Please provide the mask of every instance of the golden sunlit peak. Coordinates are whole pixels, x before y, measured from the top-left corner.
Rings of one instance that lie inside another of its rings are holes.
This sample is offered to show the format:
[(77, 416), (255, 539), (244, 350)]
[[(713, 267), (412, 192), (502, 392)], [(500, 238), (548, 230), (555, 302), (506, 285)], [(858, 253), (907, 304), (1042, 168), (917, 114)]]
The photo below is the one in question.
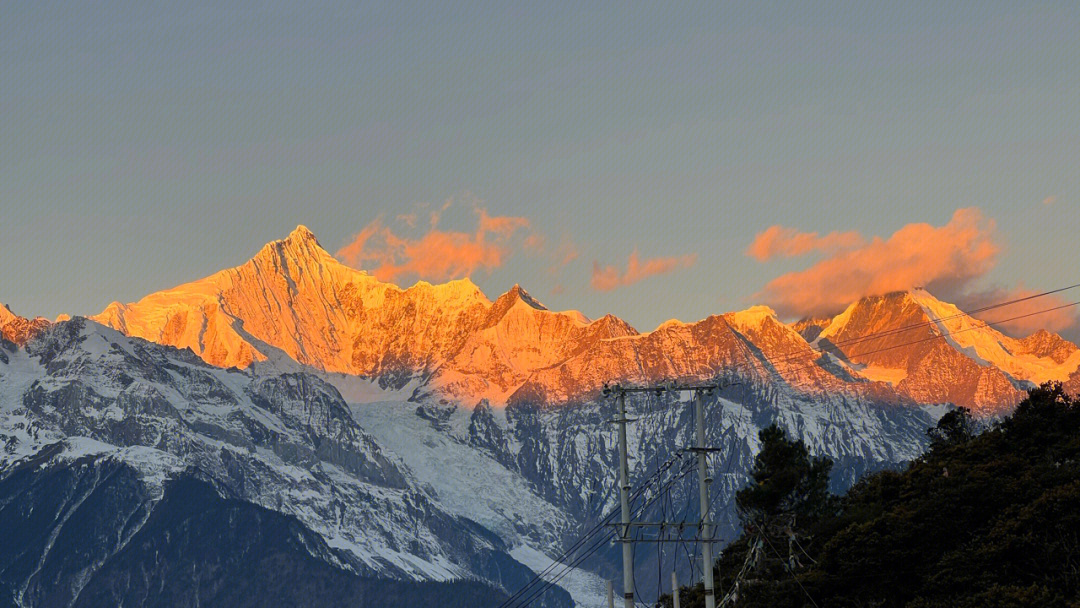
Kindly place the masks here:
[(313, 232), (303, 224), (298, 224), (296, 228), (289, 234), (286, 240), (294, 241), (297, 240), (310, 240), (317, 241), (317, 240)]

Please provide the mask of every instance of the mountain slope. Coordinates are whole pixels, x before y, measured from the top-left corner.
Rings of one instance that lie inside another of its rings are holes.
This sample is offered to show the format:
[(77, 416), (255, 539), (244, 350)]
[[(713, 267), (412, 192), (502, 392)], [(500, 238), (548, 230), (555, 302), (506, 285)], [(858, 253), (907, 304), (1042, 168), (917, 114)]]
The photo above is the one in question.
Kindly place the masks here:
[(502, 589), (514, 589), (532, 575), (527, 568), (510, 557), (502, 540), (481, 526), (443, 511), (427, 491), (417, 486), (407, 468), (390, 456), (356, 423), (336, 389), (316, 377), (301, 373), (282, 373), (262, 365), (259, 372), (211, 367), (189, 352), (132, 338), (82, 318), (55, 324), (14, 353), (0, 370), (0, 475), (55, 444), (63, 445), (66, 461), (84, 454), (115, 454), (139, 466), (145, 483), (156, 488), (185, 469), (195, 468), (226, 495), (294, 518), (335, 551), (332, 565), (362, 577), (441, 581), (463, 578), (482, 580)]
[(816, 319), (787, 326), (765, 307), (710, 317), (694, 323), (669, 322), (644, 335), (613, 315), (592, 321), (576, 311), (551, 312), (517, 285), (492, 302), (468, 279), (437, 285), (421, 282), (405, 290), (343, 265), (321, 248), (312, 233), (301, 225), (285, 239), (269, 243), (244, 265), (125, 304), (113, 303), (94, 319), (127, 334), (170, 345), (189, 348), (212, 365), (245, 367), (267, 359), (282, 363), (293, 360), (308, 368), (376, 379), (381, 388), (416, 390), (416, 396), (473, 405), (485, 400), (494, 405), (541, 396), (556, 404), (589, 401), (603, 384), (704, 378), (722, 374), (758, 384), (773, 384), (808, 395), (839, 394), (868, 396), (882, 402), (962, 405), (987, 414), (1008, 410), (1021, 398), (1023, 389), (1048, 380), (1065, 381), (1080, 368), (1080, 349), (1055, 335), (1042, 331), (1022, 340), (1010, 338), (921, 290), (862, 299), (831, 320)]
[(145, 457), (133, 465), (117, 454), (89, 455), (66, 461), (58, 456), (65, 447), (58, 443), (0, 477), (0, 534), (6, 541), (0, 548), (0, 606), (169, 606), (173, 607), (218, 606), (411, 606), (436, 602), (458, 606), (495, 605), (503, 595), (480, 583), (421, 583), (363, 578), (340, 566), (341, 557), (297, 519), (242, 500), (223, 496), (221, 490), (196, 470), (179, 473), (159, 487), (144, 480)]
[(5, 304), (0, 303), (0, 347), (6, 341), (10, 351), (12, 345), (22, 345), (42, 331), (49, 325), (49, 321), (41, 317), (30, 320), (14, 314)]
[(1080, 367), (1080, 350), (1058, 336), (1042, 331), (1020, 340), (1006, 336), (987, 324), (968, 315), (955, 306), (938, 300), (923, 290), (863, 298), (851, 305), (820, 332), (815, 343), (824, 350), (838, 353), (854, 364), (859, 376), (890, 383), (901, 394), (919, 403), (950, 403), (966, 406), (983, 413), (996, 413), (1008, 410), (1023, 398), (1023, 390), (1048, 381), (1064, 381)]

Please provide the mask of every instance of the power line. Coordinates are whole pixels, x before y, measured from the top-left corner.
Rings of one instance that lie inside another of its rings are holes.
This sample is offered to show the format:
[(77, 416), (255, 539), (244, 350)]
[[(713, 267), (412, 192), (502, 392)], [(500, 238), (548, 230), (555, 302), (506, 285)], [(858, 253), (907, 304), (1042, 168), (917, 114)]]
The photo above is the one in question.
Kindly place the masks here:
[[(505, 608), (526, 592), (529, 587), (543, 582), (543, 578), (556, 569), (579, 548), (598, 532), (603, 531), (618, 512), (613, 509), (608, 515), (601, 519), (599, 523), (585, 533), (569, 548), (557, 557), (546, 569), (539, 573), (514, 594), (500, 605), (500, 608)], [(653, 483), (657, 482), (661, 476), (683, 457), (683, 450), (678, 450), (646, 479), (641, 484), (630, 497), (634, 502), (643, 495)], [(684, 463), (683, 468), (690, 466)], [(678, 477), (686, 476), (685, 473)]]
[[(1080, 302), (1067, 304), (1010, 318), (994, 321), (985, 321), (971, 317), (972, 314), (1005, 307), (1018, 303), (1059, 293), (1080, 287), (1080, 283), (1027, 296), (999, 302), (966, 312), (964, 311), (938, 319), (885, 330), (873, 332), (845, 340), (829, 343), (833, 346), (844, 346), (869, 341), (902, 333), (915, 329), (937, 325), (941, 322), (967, 316), (984, 327), (994, 327), (1008, 322), (1074, 306)], [(883, 348), (876, 350), (853, 354), (840, 353), (848, 360), (857, 357), (911, 345), (930, 340), (949, 336), (980, 328), (976, 326), (950, 332), (943, 328), (943, 334)], [(832, 354), (822, 350), (813, 350), (809, 352), (801, 352), (775, 358), (765, 358), (765, 362), (774, 367), (778, 364), (785, 363), (809, 356), (818, 357), (824, 354)], [(746, 350), (747, 362), (730, 364), (725, 371), (751, 371), (754, 367), (753, 363), (757, 360), (740, 340), (739, 344)], [(794, 372), (821, 366), (815, 362), (809, 365), (788, 370)], [(728, 327), (733, 333), (742, 334), (724, 319)]]
[(788, 563), (784, 562), (783, 558), (771, 543), (766, 533), (762, 533), (761, 536), (766, 542), (766, 543), (777, 557), (783, 564), (784, 570), (787, 571), (812, 604), (817, 608), (820, 608), (816, 602), (806, 589), (790, 567)]
[[(615, 515), (617, 511), (613, 511), (601, 519), (599, 523), (585, 533), (569, 548), (553, 560), (549, 566), (535, 576), (514, 594), (502, 603), (499, 608), (508, 606), (528, 589), (549, 574), (583, 544), (595, 534), (603, 529), (606, 525)], [(677, 453), (647, 479), (643, 483), (638, 492), (642, 491), (657, 478), (660, 473), (676, 460), (681, 458), (681, 453)]]
[[(583, 553), (569, 563), (563, 562), (604, 528), (617, 513), (613, 510), (540, 573), (503, 603), (499, 608), (505, 608), (524, 596), (524, 607), (539, 597), (563, 578), (578, 565), (611, 539), (612, 534), (601, 535), (599, 542), (592, 545)], [(936, 325), (948, 320), (1004, 307), (1080, 287), (1080, 283), (1065, 287), (990, 305), (977, 309), (925, 322), (874, 332), (846, 340), (830, 343), (835, 346), (860, 343), (883, 337), (895, 335), (914, 329)], [(1080, 305), (1078, 301), (992, 322), (975, 319), (976, 325), (950, 332), (943, 326), (941, 334), (858, 353), (844, 355), (847, 360), (930, 341), (945, 338), (977, 329), (992, 327), (1013, 321)], [(667, 468), (683, 455), (680, 451), (657, 470), (634, 494), (634, 501), (641, 497)], [(793, 360), (809, 355), (819, 356), (823, 351), (816, 351), (812, 353), (799, 353), (775, 359), (764, 358), (771, 365)], [(744, 371), (749, 371), (757, 360), (752, 353), (747, 352), (747, 360), (742, 365), (736, 364), (727, 367), (726, 371), (737, 371), (745, 365)], [(693, 471), (693, 466), (684, 465), (684, 470), (663, 486), (670, 488), (670, 484)], [(634, 510), (640, 513), (662, 495), (663, 491), (658, 491), (646, 503)], [(813, 362), (807, 365), (785, 370), (790, 373), (821, 366)], [(553, 576), (552, 580), (544, 581), (544, 577), (552, 574), (561, 564), (564, 568)], [(544, 584), (532, 593), (527, 592), (529, 588), (534, 586), (538, 581)], [(730, 449), (729, 449), (727, 469), (731, 469)], [(726, 320), (724, 321), (733, 332), (738, 333)], [(691, 559), (691, 568), (694, 568), (696, 560)], [(717, 496), (721, 488), (717, 487), (714, 492)], [(658, 559), (658, 567), (662, 567), (662, 562)], [(739, 341), (737, 342), (746, 349), (746, 345)], [(775, 554), (775, 549), (769, 543)], [(796, 582), (802, 586), (796, 577)]]
[[(583, 553), (568, 563), (559, 565), (563, 566), (559, 572), (555, 573), (552, 579), (544, 582), (542, 586), (527, 594), (516, 604), (515, 608), (527, 606), (540, 597), (559, 582), (585, 560), (593, 554), (601, 547), (610, 542), (615, 535), (614, 530), (609, 530), (599, 538), (598, 542), (594, 543)], [(691, 461), (683, 465), (683, 470), (664, 485), (672, 485), (696, 469)], [(639, 514), (649, 507), (659, 496), (659, 492), (655, 492), (649, 500), (636, 509), (636, 513)], [(503, 606), (508, 606), (509, 602), (504, 602)]]
[(830, 343), (835, 346), (847, 345), (893, 335), (914, 329), (933, 326), (940, 322), (947, 321), (967, 316), (972, 318), (976, 314), (1051, 295), (1059, 293), (1080, 287), (1080, 283), (1006, 301), (1004, 301), (967, 311), (961, 310), (957, 313), (934, 320), (912, 324), (878, 332), (871, 334)]
[[(922, 343), (946, 338), (978, 329), (1000, 325), (1010, 322), (1080, 305), (1080, 301), (1077, 301), (992, 322), (979, 321), (982, 325), (977, 325), (954, 331), (943, 330), (941, 334), (927, 337), (912, 341), (857, 353), (845, 355), (846, 359), (851, 360), (857, 357), (862, 357)], [(795, 368), (786, 371), (795, 372), (820, 366), (815, 363)]]

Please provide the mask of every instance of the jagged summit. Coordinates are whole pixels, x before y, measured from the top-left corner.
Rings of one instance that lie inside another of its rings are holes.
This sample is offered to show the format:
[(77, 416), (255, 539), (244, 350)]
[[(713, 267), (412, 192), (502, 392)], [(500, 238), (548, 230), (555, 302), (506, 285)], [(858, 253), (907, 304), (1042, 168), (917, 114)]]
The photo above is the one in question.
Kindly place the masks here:
[(854, 364), (863, 377), (887, 382), (918, 402), (952, 402), (980, 409), (1007, 407), (1022, 397), (1022, 387), (1053, 380), (1066, 381), (1080, 366), (1080, 355), (1075, 347), (1062, 339), (1052, 340), (1047, 332), (1023, 341), (1009, 337), (951, 304), (942, 301), (923, 289), (862, 298), (837, 315), (820, 333), (816, 341), (825, 349), (835, 349)]
[(519, 284), (515, 284), (511, 289), (496, 299), (487, 314), (484, 326), (491, 327), (498, 323), (517, 306), (522, 306), (531, 310), (548, 312), (548, 309), (526, 292)]
[(1046, 357), (1060, 364), (1064, 364), (1079, 350), (1077, 346), (1058, 335), (1045, 329), (1040, 329), (1028, 336), (1018, 341), (1022, 348), (1020, 352), (1031, 354), (1038, 357)]
[(286, 240), (308, 240), (317, 241), (314, 233), (309, 228), (302, 224), (298, 224), (296, 228), (286, 237)]
[(4, 325), (17, 318), (19, 318), (12, 312), (7, 304), (0, 303), (0, 325)]
[(245, 367), (258, 360), (285, 357), (321, 370), (378, 378), (382, 386), (401, 388), (411, 382), (446, 399), (471, 404), (484, 400), (506, 404), (514, 393), (544, 395), (547, 402), (570, 402), (612, 379), (633, 382), (670, 377), (704, 379), (738, 369), (765, 383), (778, 382), (792, 390), (807, 392), (876, 390), (919, 403), (952, 403), (982, 409), (1005, 407), (1018, 400), (1024, 387), (1048, 380), (1067, 380), (1080, 369), (1080, 349), (1048, 331), (1015, 341), (921, 289), (862, 298), (833, 318), (786, 325), (766, 305), (714, 316), (693, 323), (667, 322), (644, 335), (613, 314), (592, 321), (579, 311), (550, 311), (517, 283), (493, 302), (468, 278), (435, 285), (422, 280), (405, 289), (344, 265), (324, 250), (310, 230), (301, 225), (285, 238), (270, 242), (246, 263), (193, 282), (150, 295), (132, 304), (113, 303), (94, 319), (127, 334), (170, 345), (190, 348), (212, 365)]
[(49, 321), (41, 316), (31, 319), (25, 318), (12, 312), (7, 304), (0, 303), (0, 338), (16, 345), (23, 345), (50, 325)]
[(497, 310), (499, 317), (512, 307), (519, 302), (526, 306), (536, 310), (547, 311), (546, 307), (534, 298), (517, 283), (511, 289), (502, 295), (496, 300), (492, 309), (495, 313)]
[(764, 305), (756, 305), (741, 311), (738, 311), (725, 314), (724, 316), (733, 326), (744, 329), (753, 328), (758, 328), (763, 324), (769, 321), (779, 323), (776, 313), (772, 308)]
[(341, 265), (338, 261), (322, 248), (314, 234), (305, 225), (298, 225), (286, 238), (272, 241), (263, 246), (260, 250), (252, 259), (252, 263), (266, 263), (285, 266), (291, 263), (303, 266)]
[(518, 284), (516, 284), (505, 294), (519, 300), (531, 307), (540, 310), (548, 310), (545, 306), (535, 299)]

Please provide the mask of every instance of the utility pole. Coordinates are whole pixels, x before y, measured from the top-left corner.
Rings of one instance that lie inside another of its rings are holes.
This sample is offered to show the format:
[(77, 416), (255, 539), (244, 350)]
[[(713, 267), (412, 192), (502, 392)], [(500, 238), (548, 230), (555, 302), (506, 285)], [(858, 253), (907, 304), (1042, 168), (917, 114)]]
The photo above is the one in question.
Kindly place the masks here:
[(707, 449), (705, 445), (705, 426), (704, 407), (701, 390), (695, 390), (694, 395), (694, 402), (696, 421), (696, 452), (698, 463), (699, 492), (700, 498), (700, 520), (702, 540), (702, 566), (704, 591), (706, 608), (715, 608), (715, 598), (712, 553), (712, 527), (708, 520), (710, 512), (710, 497), (709, 490), (712, 479), (708, 476), (707, 467)]
[(672, 588), (673, 608), (680, 608), (680, 601), (678, 580), (676, 572), (673, 569), (672, 574)]
[(629, 500), (630, 486), (628, 468), (628, 454), (626, 425), (629, 421), (626, 414), (625, 392), (616, 386), (617, 394), (618, 417), (616, 421), (618, 425), (618, 438), (620, 465), (619, 486), (622, 523), (622, 532), (621, 536), (623, 565), (624, 600), (625, 608), (634, 608), (634, 589), (633, 550), (630, 525), (631, 519)]
[[(687, 449), (697, 455), (700, 502), (700, 541), (702, 545), (702, 563), (706, 608), (716, 608), (712, 556), (712, 545), (715, 526), (709, 518), (711, 509), (709, 491), (712, 480), (708, 474), (707, 455), (719, 449), (706, 447), (704, 404), (703, 396), (729, 384), (693, 385), (672, 384), (647, 387), (624, 387), (617, 385), (603, 388), (603, 395), (616, 397), (617, 416), (612, 422), (618, 424), (619, 469), (618, 478), (619, 494), (622, 518), (620, 524), (613, 524), (619, 528), (618, 542), (622, 543), (624, 594), (625, 608), (634, 608), (633, 539), (631, 533), (631, 527), (659, 527), (661, 532), (668, 526), (680, 526), (680, 522), (633, 522), (629, 502), (630, 489), (626, 424), (635, 420), (627, 418), (625, 395), (631, 392), (653, 393), (693, 391), (696, 438), (695, 446)], [(677, 577), (673, 571), (672, 579), (674, 604), (678, 608), (678, 596)], [(683, 542), (682, 539), (670, 540), (659, 538), (652, 542)]]

